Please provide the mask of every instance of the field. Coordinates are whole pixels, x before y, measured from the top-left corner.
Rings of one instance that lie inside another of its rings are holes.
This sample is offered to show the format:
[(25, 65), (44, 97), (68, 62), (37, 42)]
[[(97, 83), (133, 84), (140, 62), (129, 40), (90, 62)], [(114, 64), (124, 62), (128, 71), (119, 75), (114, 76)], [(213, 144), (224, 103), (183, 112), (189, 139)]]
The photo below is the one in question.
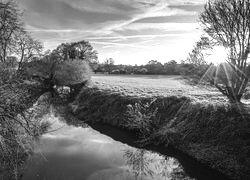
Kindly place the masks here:
[(223, 102), (227, 101), (223, 95), (214, 88), (210, 87), (206, 87), (202, 85), (194, 86), (190, 85), (188, 81), (179, 76), (173, 76), (151, 75), (92, 75), (92, 81), (94, 85), (101, 89), (108, 91), (120, 93), (120, 94), (130, 96), (148, 97), (157, 96), (187, 96), (195, 100), (200, 101), (209, 101), (213, 100)]

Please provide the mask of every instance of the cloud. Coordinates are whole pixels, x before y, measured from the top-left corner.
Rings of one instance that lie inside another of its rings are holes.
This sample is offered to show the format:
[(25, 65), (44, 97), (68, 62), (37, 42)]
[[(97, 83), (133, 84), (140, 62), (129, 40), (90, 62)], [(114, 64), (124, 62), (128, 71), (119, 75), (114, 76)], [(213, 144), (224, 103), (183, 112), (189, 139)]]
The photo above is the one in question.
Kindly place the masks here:
[[(44, 42), (45, 48), (54, 48), (61, 43), (71, 41), (88, 40), (92, 43), (94, 47), (99, 53), (99, 58), (104, 58), (109, 55), (115, 55), (117, 59), (127, 59), (123, 57), (129, 54), (143, 61), (143, 54), (145, 54), (144, 58), (156, 56), (164, 49), (163, 46), (173, 51), (173, 47), (178, 47), (177, 43), (190, 44), (195, 42), (186, 42), (196, 39), (192, 37), (199, 36), (199, 26), (197, 22), (198, 16), (206, 0), (69, 0), (23, 0), (19, 2), (26, 10), (25, 20), (27, 29), (32, 32), (33, 36)], [(155, 49), (151, 54), (145, 53), (149, 47)], [(171, 54), (171, 59), (175, 56)], [(179, 55), (175, 57), (179, 58)]]

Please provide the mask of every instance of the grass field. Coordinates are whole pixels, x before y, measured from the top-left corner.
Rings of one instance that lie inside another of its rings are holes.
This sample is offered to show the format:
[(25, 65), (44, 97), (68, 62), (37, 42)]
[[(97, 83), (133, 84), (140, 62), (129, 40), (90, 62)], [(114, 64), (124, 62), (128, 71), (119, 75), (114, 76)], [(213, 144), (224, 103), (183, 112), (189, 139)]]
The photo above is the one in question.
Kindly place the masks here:
[(188, 81), (179, 76), (174, 76), (152, 75), (105, 75), (93, 75), (92, 78), (93, 84), (99, 88), (108, 91), (115, 92), (119, 93), (123, 95), (134, 96), (146, 97), (159, 96), (187, 96), (195, 100), (204, 101), (209, 101), (213, 100), (221, 102), (225, 102), (226, 98), (219, 92), (214, 88), (202, 86), (201, 85), (195, 86), (189, 85)]

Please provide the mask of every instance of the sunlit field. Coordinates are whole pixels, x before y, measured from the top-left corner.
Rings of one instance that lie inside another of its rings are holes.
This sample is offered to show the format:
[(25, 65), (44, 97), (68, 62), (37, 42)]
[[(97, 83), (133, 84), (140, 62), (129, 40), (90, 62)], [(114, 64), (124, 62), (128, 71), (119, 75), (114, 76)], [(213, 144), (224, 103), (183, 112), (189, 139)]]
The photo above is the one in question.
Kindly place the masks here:
[(221, 95), (221, 93), (214, 88), (208, 86), (200, 85), (196, 86), (192, 86), (188, 81), (179, 76), (174, 76), (152, 75), (107, 75), (100, 74), (94, 75), (92, 77), (93, 84), (99, 88), (108, 91), (115, 92), (119, 93), (123, 95), (134, 96), (146, 97), (159, 96), (186, 96), (190, 97), (195, 100), (204, 101), (218, 100), (222, 102), (226, 101), (225, 97)]

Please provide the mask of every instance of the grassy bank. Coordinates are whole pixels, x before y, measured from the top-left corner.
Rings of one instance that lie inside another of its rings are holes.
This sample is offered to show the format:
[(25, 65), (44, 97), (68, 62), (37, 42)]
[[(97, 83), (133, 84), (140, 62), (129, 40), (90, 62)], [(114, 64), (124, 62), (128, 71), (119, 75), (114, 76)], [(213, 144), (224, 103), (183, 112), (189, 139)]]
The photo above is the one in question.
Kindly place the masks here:
[(173, 96), (169, 95), (165, 96), (143, 96), (145, 97), (125, 95), (111, 90), (105, 90), (105, 88), (95, 87), (90, 87), (82, 90), (74, 102), (70, 104), (73, 112), (78, 118), (87, 121), (96, 121), (135, 131), (141, 136), (144, 144), (148, 143), (163, 144), (167, 145), (170, 144), (206, 164), (217, 169), (235, 179), (246, 179), (250, 177), (250, 160), (249, 156), (250, 150), (250, 142), (249, 138), (250, 126), (250, 122), (249, 107), (245, 106), (241, 106), (231, 105), (225, 102), (217, 101), (213, 104), (211, 99), (208, 101), (197, 101), (197, 97), (187, 96)]

